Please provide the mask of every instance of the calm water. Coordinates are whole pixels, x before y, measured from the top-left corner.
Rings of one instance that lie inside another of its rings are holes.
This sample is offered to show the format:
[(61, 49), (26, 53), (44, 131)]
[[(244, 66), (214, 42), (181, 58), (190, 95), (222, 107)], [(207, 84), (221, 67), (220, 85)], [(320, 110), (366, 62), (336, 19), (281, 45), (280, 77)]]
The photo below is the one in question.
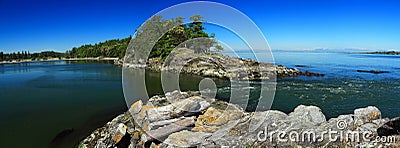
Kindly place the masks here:
[[(75, 62), (57, 61), (55, 62), (43, 62), (16, 64), (8, 64), (0, 65), (0, 98), (1, 102), (0, 107), (0, 118), (2, 122), (0, 122), (0, 147), (53, 147), (56, 145), (65, 145), (65, 147), (71, 147), (89, 131), (93, 130), (120, 112), (126, 109), (124, 102), (121, 83), (121, 69), (111, 64), (84, 62)], [(66, 129), (74, 129), (71, 133), (62, 140), (54, 139), (56, 135)]]
[[(93, 130), (127, 109), (124, 98), (122, 88), (121, 68), (106, 63), (57, 61), (55, 62), (43, 62), (16, 64), (6, 64), (0, 65), (0, 106), (1, 114), (0, 131), (0, 147), (55, 147), (56, 145), (64, 147), (73, 147)], [(272, 108), (290, 112), (299, 104), (315, 105), (320, 106), (325, 114), (330, 118), (341, 114), (352, 113), (355, 108), (375, 105), (382, 110), (383, 116), (390, 117), (400, 116), (400, 56), (370, 55), (315, 52), (299, 52), (277, 51), (274, 54), (276, 64), (280, 64), (290, 67), (304, 65), (298, 69), (327, 74), (325, 77), (307, 77), (289, 78), (278, 81), (276, 96)], [(145, 76), (148, 83), (147, 88), (149, 95), (160, 94), (162, 91), (159, 79), (161, 74), (148, 72)], [(196, 90), (201, 77), (182, 75), (180, 79), (180, 85), (183, 90)], [(218, 81), (218, 98), (227, 100), (230, 92), (228, 87), (229, 83), (225, 81)], [(251, 88), (252, 96), (247, 109), (252, 111), (252, 106), (257, 103), (257, 97), (258, 83), (254, 82)], [(378, 74), (362, 73), (356, 73), (357, 69), (389, 71), (389, 73)], [(251, 54), (247, 52), (240, 52), (239, 56), (252, 58)], [(71, 128), (73, 132), (65, 132), (64, 136), (55, 137), (61, 132)]]

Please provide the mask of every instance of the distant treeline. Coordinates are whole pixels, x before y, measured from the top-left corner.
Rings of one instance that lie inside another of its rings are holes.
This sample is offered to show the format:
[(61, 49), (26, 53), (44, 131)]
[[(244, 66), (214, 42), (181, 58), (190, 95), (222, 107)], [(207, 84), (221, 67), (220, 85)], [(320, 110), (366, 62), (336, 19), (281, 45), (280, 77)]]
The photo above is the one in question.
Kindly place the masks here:
[[(132, 40), (136, 47), (140, 47), (144, 48), (150, 45), (149, 40), (157, 35), (162, 27), (171, 26), (176, 26), (164, 34), (153, 46), (149, 56), (150, 58), (157, 57), (163, 58), (167, 57), (172, 50), (180, 44), (185, 43), (183, 46), (194, 50), (198, 53), (204, 53), (209, 51), (211, 47), (215, 47), (216, 50), (222, 50), (222, 47), (218, 45), (214, 39), (215, 35), (213, 34), (208, 34), (203, 30), (207, 29), (201, 23), (206, 22), (201, 15), (194, 15), (189, 18), (192, 22), (188, 24), (183, 24), (184, 18), (181, 17), (165, 20), (160, 16), (154, 16), (143, 25), (137, 28), (136, 37)], [(78, 47), (74, 47), (73, 49), (66, 52), (66, 58), (102, 57), (115, 57), (124, 58), (127, 47), (133, 36), (127, 38), (110, 40), (94, 44), (95, 45), (89, 44)], [(190, 42), (184, 42), (195, 38), (204, 38), (201, 40), (196, 40)]]
[(60, 58), (64, 57), (64, 53), (62, 53), (51, 51), (45, 51), (38, 53), (31, 53), (28, 51), (23, 51), (19, 52), (7, 53), (0, 52), (0, 61), (11, 61), (15, 60), (17, 61), (30, 59), (33, 60), (43, 59), (56, 58)]
[[(214, 38), (216, 34), (209, 34), (205, 32), (205, 28), (202, 22), (206, 22), (201, 15), (194, 15), (189, 18), (192, 22), (187, 24), (183, 24), (184, 18), (180, 17), (167, 20), (164, 19), (160, 16), (154, 16), (143, 25), (138, 28), (136, 32), (136, 36), (132, 41), (135, 47), (147, 48), (150, 44), (148, 42), (151, 38), (155, 38), (160, 32), (160, 28), (167, 26), (175, 26), (164, 34), (162, 36), (153, 46), (149, 56), (151, 58), (157, 57), (165, 59), (175, 47), (180, 46), (187, 48), (192, 49), (197, 53), (208, 53), (213, 46), (215, 50), (223, 50), (221, 46), (217, 44), (216, 40)], [(87, 44), (79, 47), (75, 47), (65, 53), (59, 53), (51, 51), (30, 54), (29, 52), (25, 51), (7, 54), (0, 53), (0, 61), (31, 59), (33, 60), (37, 59), (56, 58), (74, 58), (97, 57), (113, 57), (124, 58), (128, 46), (132, 38), (132, 36), (126, 38), (109, 40), (91, 45), (93, 44)], [(202, 38), (201, 40), (193, 40), (191, 39)], [(143, 50), (139, 48), (138, 50)]]
[(378, 54), (393, 55), (400, 55), (400, 52), (394, 51), (378, 51), (374, 52), (363, 52), (363, 54)]
[(89, 44), (78, 47), (74, 47), (72, 50), (68, 50), (65, 55), (66, 58), (74, 58), (95, 57), (116, 57), (123, 58), (125, 54), (125, 52), (132, 37), (127, 37), (129, 38), (119, 39), (107, 40), (107, 41), (94, 44), (95, 45)]

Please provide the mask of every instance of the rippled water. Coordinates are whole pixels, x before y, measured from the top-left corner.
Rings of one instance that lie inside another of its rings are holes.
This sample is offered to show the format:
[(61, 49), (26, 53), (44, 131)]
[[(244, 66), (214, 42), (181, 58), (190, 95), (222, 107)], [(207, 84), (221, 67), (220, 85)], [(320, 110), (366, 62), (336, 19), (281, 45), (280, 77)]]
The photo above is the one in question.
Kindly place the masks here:
[[(400, 56), (386, 55), (346, 54), (348, 53), (328, 52), (302, 51), (275, 51), (274, 54), (276, 64), (281, 64), (291, 68), (295, 67), (303, 71), (311, 71), (326, 74), (324, 77), (307, 77), (303, 76), (295, 78), (278, 79), (276, 94), (272, 108), (290, 112), (299, 104), (314, 105), (318, 105), (328, 117), (334, 117), (340, 114), (347, 114), (352, 113), (354, 109), (371, 105), (377, 106), (381, 110), (384, 117), (391, 117), (400, 116)], [(247, 110), (253, 110), (257, 103), (259, 85), (253, 84), (255, 88)], [(356, 72), (359, 70), (375, 70), (386, 71), (389, 73), (376, 74)], [(238, 52), (238, 56), (246, 58), (253, 58), (252, 53), (248, 52)], [(229, 90), (225, 89), (225, 94), (222, 96), (228, 96)], [(263, 59), (258, 60), (263, 61)]]

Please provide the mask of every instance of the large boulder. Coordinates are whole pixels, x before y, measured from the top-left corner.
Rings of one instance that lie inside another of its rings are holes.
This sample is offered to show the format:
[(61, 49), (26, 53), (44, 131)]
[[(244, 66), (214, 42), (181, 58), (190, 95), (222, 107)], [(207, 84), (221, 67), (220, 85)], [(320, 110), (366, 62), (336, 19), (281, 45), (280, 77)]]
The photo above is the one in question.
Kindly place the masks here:
[(191, 130), (195, 131), (208, 132), (214, 132), (218, 130), (221, 126), (235, 122), (235, 121), (241, 119), (245, 113), (241, 110), (223, 110), (210, 107), (210, 108), (206, 110), (206, 112), (198, 117), (196, 122), (195, 123), (195, 127)]
[(208, 108), (211, 105), (206, 100), (198, 96), (194, 96), (177, 102), (175, 102), (169, 105), (159, 107), (151, 108), (147, 110), (147, 120), (150, 122), (160, 121), (183, 116), (197, 113)]
[(377, 107), (373, 106), (367, 106), (369, 107), (356, 109), (354, 111), (355, 121), (357, 125), (361, 125), (363, 124), (372, 122), (373, 120), (380, 119), (381, 117), (381, 113), (379, 109)]
[(310, 106), (300, 105), (294, 109), (294, 112), (290, 113), (288, 117), (289, 120), (292, 120), (300, 122), (300, 121), (310, 123), (313, 125), (319, 125), (325, 122), (326, 122), (326, 120), (325, 116), (322, 112), (321, 109), (315, 106)]

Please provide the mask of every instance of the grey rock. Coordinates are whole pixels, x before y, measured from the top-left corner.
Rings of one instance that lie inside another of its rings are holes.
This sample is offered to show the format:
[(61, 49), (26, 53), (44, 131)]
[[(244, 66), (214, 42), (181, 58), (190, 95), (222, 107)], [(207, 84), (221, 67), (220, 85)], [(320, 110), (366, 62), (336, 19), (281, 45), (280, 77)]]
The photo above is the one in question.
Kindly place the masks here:
[(169, 119), (179, 117), (196, 113), (206, 109), (210, 106), (210, 103), (209, 103), (202, 98), (197, 96), (195, 96), (176, 102), (172, 103), (172, 104), (155, 108), (151, 108), (147, 110), (147, 119), (149, 122), (153, 122), (158, 121)]
[(322, 112), (321, 109), (315, 106), (310, 106), (300, 105), (294, 109), (294, 112), (290, 113), (288, 117), (290, 121), (291, 120), (298, 121), (303, 121), (308, 122), (314, 125), (319, 125), (325, 122), (326, 122), (326, 120), (325, 116)]
[[(291, 77), (299, 75), (300, 71), (296, 69), (289, 69), (283, 66), (276, 66), (272, 64), (258, 62), (251, 59), (245, 59), (226, 56), (218, 53), (206, 54), (196, 54), (191, 50), (184, 48), (179, 48), (174, 50), (170, 53), (170, 57), (174, 58), (169, 58), (163, 63), (153, 59), (149, 59), (149, 61), (146, 67), (152, 70), (157, 71), (165, 71), (186, 73), (209, 77), (223, 78), (227, 78), (237, 80), (268, 80), (272, 78), (279, 77)], [(134, 66), (134, 64), (126, 64), (125, 67), (131, 67), (135, 68), (144, 66)]]
[(168, 125), (181, 120), (186, 118), (184, 117), (179, 117), (181, 118), (176, 118), (172, 119), (159, 121), (150, 123), (149, 126), (149, 130), (156, 129), (163, 126)]
[(280, 120), (285, 120), (288, 116), (288, 115), (280, 111), (273, 110), (269, 110), (269, 111), (260, 112), (256, 112), (251, 116), (249, 124), (249, 130), (251, 131), (255, 131), (264, 130), (263, 128), (270, 125), (275, 124)]
[(170, 135), (164, 142), (164, 144), (175, 146), (184, 147), (191, 147), (199, 145), (204, 142), (206, 138), (211, 136), (211, 134), (210, 133), (198, 132), (194, 132), (186, 130), (182, 130), (184, 131), (177, 132)]
[[(272, 110), (250, 113), (245, 111), (237, 105), (204, 97), (198, 92), (183, 92), (175, 91), (162, 96), (153, 96), (145, 105), (140, 101), (133, 104), (127, 113), (118, 116), (104, 126), (98, 129), (82, 141), (79, 147), (114, 147), (120, 141), (118, 140), (128, 134), (131, 138), (131, 143), (129, 147), (142, 147), (146, 141), (151, 142), (151, 140), (142, 140), (147, 139), (146, 135), (157, 135), (166, 141), (160, 144), (148, 143), (151, 147), (220, 147), (224, 146), (235, 147), (346, 147), (369, 146), (377, 147), (381, 146), (386, 147), (396, 147), (400, 146), (399, 142), (393, 143), (383, 143), (363, 140), (362, 138), (357, 141), (350, 141), (348, 138), (343, 141), (330, 142), (327, 135), (323, 136), (324, 132), (330, 131), (343, 132), (343, 135), (357, 133), (371, 133), (370, 137), (393, 135), (400, 138), (399, 131), (399, 117), (391, 120), (387, 118), (381, 118), (381, 112), (377, 108), (372, 106), (355, 110), (353, 114), (343, 115), (327, 120), (319, 107), (301, 105), (295, 108), (293, 112), (286, 114), (280, 111)], [(269, 140), (260, 141), (258, 134), (266, 130), (270, 133), (275, 133), (282, 132), (287, 133), (296, 132), (298, 133), (311, 132), (315, 133), (315, 137), (311, 137), (305, 141), (278, 141), (276, 135), (269, 135), (265, 137)], [(171, 126), (178, 122), (190, 118), (190, 122), (186, 125), (178, 128)], [(247, 61), (242, 61), (244, 65), (263, 65), (254, 61)], [(160, 131), (171, 131), (169, 132), (158, 132)]]
[(106, 124), (104, 127), (100, 128), (95, 131), (89, 136), (82, 141), (80, 145), (82, 147), (89, 147), (104, 148), (113, 147), (120, 142), (123, 137), (124, 137), (126, 133), (127, 127), (125, 124), (118, 122), (122, 117), (123, 119), (124, 114), (122, 114)]
[(354, 110), (355, 121), (357, 125), (361, 125), (365, 123), (369, 123), (377, 119), (381, 119), (381, 114), (380, 110), (376, 107), (372, 106), (369, 106), (365, 108), (361, 108)]
[(332, 118), (328, 120), (328, 122), (320, 126), (324, 128), (325, 129), (331, 129), (337, 131), (355, 130), (356, 126), (355, 125), (353, 116), (355, 116), (351, 114), (349, 115), (340, 115), (336, 118)]

